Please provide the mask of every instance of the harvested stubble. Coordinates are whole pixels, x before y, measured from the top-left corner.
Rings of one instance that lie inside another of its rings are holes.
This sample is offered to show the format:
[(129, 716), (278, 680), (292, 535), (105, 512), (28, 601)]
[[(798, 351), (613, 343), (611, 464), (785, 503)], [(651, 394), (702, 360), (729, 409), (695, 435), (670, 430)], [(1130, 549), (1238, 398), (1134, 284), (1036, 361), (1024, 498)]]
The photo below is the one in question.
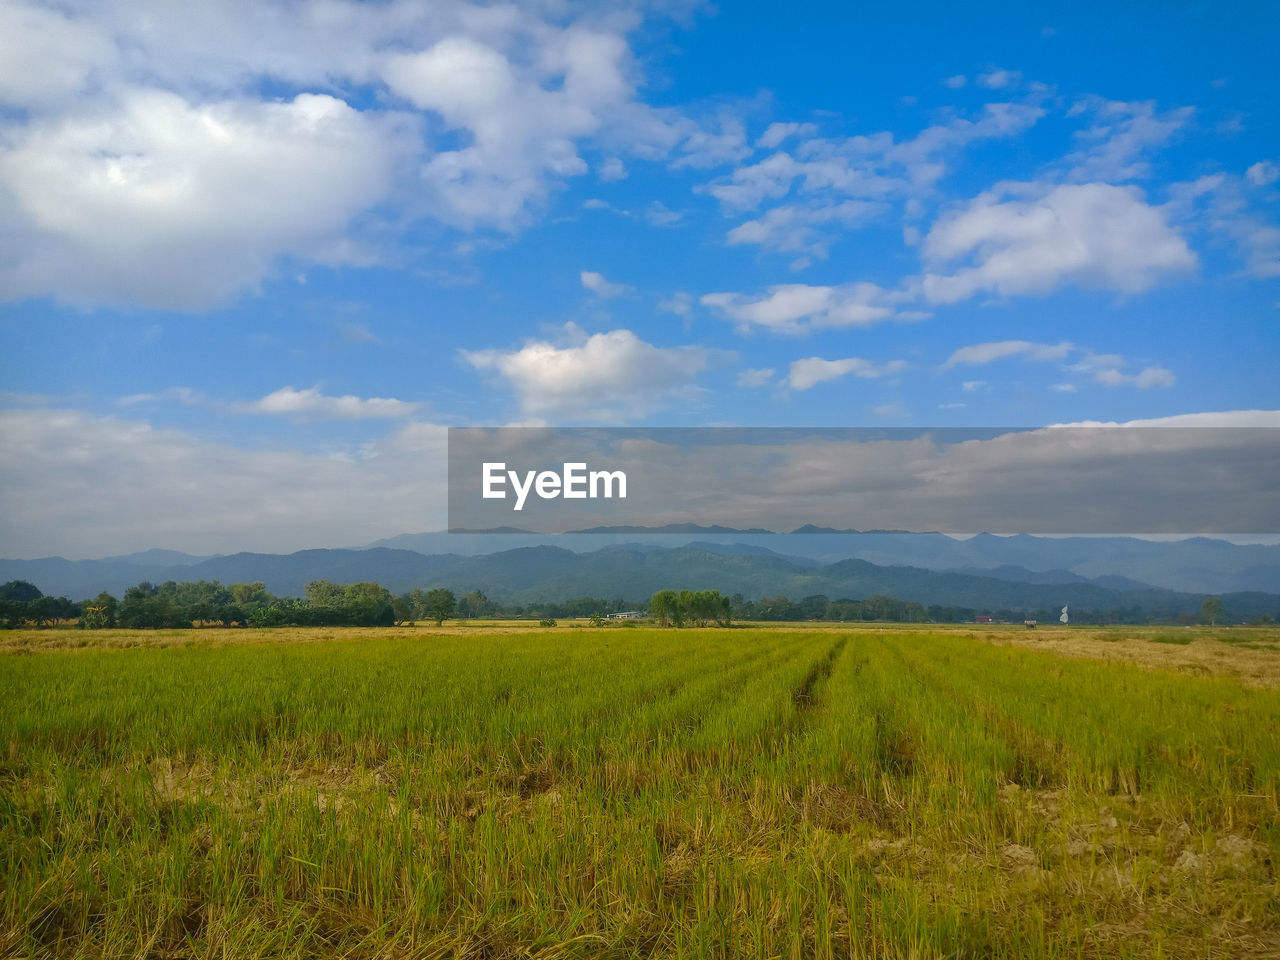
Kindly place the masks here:
[[(732, 630), (366, 631), (282, 631), (239, 635), (282, 642), (224, 643), (232, 634), (111, 635), (104, 642), (126, 648), (0, 654), (0, 955), (48, 957), (1037, 957), (1280, 956), (1280, 691), (1142, 667), (987, 642), (959, 631), (829, 628)], [(1129, 628), (1134, 643), (1175, 656), (1191, 647), (1152, 644)], [(10, 648), (39, 649), (40, 634)]]

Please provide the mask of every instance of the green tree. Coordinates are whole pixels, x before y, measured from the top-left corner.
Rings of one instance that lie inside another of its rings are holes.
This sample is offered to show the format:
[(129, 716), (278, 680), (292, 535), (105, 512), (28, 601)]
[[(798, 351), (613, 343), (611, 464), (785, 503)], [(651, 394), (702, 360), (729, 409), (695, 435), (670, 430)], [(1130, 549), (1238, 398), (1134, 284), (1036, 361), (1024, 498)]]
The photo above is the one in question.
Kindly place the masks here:
[(392, 606), (396, 626), (401, 625), (413, 619), (414, 615), (414, 606), (410, 592), (393, 597)]
[(458, 615), (465, 618), (477, 618), (486, 616), (489, 612), (490, 604), (486, 595), (477, 589), (463, 595), (458, 602)]
[(650, 603), (650, 612), (655, 621), (661, 626), (666, 627), (671, 625), (678, 613), (678, 597), (675, 590), (660, 590), (653, 594)]
[(451, 590), (443, 588), (437, 588), (426, 592), (422, 598), (423, 612), (427, 618), (436, 621), (437, 626), (441, 625), (443, 621), (455, 615), (456, 607), (456, 599), (454, 594)]
[(41, 598), (43, 594), (35, 585), (23, 580), (12, 580), (0, 586), (0, 601), (30, 602)]
[(311, 607), (335, 609), (342, 606), (345, 592), (343, 586), (326, 580), (314, 580), (308, 582), (304, 588), (307, 605)]
[(80, 627), (87, 629), (103, 629), (115, 626), (118, 601), (110, 594), (102, 591), (96, 598), (83, 602), (80, 620)]
[(1200, 613), (1200, 619), (1201, 623), (1206, 623), (1210, 625), (1215, 625), (1218, 620), (1222, 618), (1222, 602), (1220, 598), (1216, 597), (1206, 597), (1202, 603)]

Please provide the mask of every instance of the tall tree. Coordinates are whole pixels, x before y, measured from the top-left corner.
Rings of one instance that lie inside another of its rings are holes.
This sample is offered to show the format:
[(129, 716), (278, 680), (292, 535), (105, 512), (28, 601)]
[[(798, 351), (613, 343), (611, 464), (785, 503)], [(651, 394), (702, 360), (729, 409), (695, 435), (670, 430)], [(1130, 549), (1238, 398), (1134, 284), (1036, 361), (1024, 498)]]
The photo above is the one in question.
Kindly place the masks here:
[(428, 618), (436, 621), (437, 626), (441, 625), (443, 621), (455, 615), (456, 599), (453, 591), (443, 588), (437, 588), (426, 592), (423, 598), (423, 611)]

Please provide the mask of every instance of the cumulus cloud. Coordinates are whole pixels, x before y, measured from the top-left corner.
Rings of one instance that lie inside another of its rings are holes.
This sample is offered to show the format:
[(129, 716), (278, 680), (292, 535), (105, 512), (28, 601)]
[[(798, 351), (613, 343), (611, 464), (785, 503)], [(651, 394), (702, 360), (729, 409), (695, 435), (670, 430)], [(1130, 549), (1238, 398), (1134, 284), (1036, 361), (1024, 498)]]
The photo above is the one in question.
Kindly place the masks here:
[(602, 298), (614, 298), (634, 292), (632, 287), (624, 284), (610, 283), (600, 272), (582, 271), (580, 275), (580, 280), (583, 287)]
[(0, 411), (0, 538), (6, 556), (99, 556), (163, 546), (195, 552), (284, 551), (338, 544), (360, 545), (409, 530), (442, 529), (445, 525), (445, 428), (414, 422), (371, 444), (360, 457), (323, 456), (290, 449), (254, 450), (203, 441), (181, 431), (158, 429), (141, 420), (100, 417), (68, 410)]
[(251, 403), (237, 405), (234, 409), (242, 413), (282, 415), (308, 420), (352, 420), (401, 417), (410, 415), (420, 408), (420, 404), (392, 398), (362, 398), (354, 395), (334, 396), (324, 395), (316, 387), (300, 390), (287, 385)]
[(576, 26), (545, 42), (534, 61), (522, 63), (492, 43), (470, 36), (447, 36), (423, 50), (391, 56), (383, 72), (390, 89), (420, 109), (438, 114), (450, 128), (469, 132), (469, 143), (428, 157), (421, 169), (422, 182), (429, 189), (436, 215), (462, 226), (492, 225), (509, 226), (519, 222), (530, 203), (541, 199), (551, 178), (584, 174), (588, 167), (577, 151), (577, 140), (596, 134), (604, 125), (609, 111), (631, 100), (634, 90), (628, 76), (630, 54), (624, 39), (617, 34)]
[(387, 195), (395, 165), (408, 149), (410, 130), (394, 116), (360, 113), (332, 96), (305, 93), (283, 103), (240, 100), (194, 105), (174, 93), (134, 89), (110, 112), (29, 123), (0, 154), (0, 264), (0, 296), (15, 298), (51, 292), (70, 302), (137, 303), (152, 307), (197, 308), (212, 306), (266, 276), (278, 256), (288, 253), (320, 259), (343, 259), (339, 242), (352, 218)]
[(951, 89), (961, 89), (966, 85), (967, 79), (964, 74), (958, 74), (947, 77), (942, 81), (943, 85)]
[(818, 357), (810, 357), (791, 362), (786, 384), (793, 390), (805, 391), (820, 383), (841, 378), (850, 374), (865, 379), (875, 379), (895, 374), (906, 368), (906, 362), (896, 360), (879, 364), (857, 357), (829, 360)]
[(1245, 410), (1199, 412), (1127, 421), (1082, 421), (1051, 425), (1055, 427), (1070, 427), (1153, 428), (1215, 428), (1254, 429), (1280, 429), (1280, 410), (1249, 409)]
[(466, 2), (312, 3), (261, 0), (247, 16), (243, 3), (217, 0), (177, 8), (160, 0), (118, 4), (8, 0), (0, 12), (0, 298), (53, 295), (79, 303), (202, 310), (257, 286), (287, 257), (322, 263), (373, 263), (390, 236), (424, 218), (463, 230), (516, 231), (530, 220), (561, 182), (585, 172), (584, 147), (607, 152), (600, 174), (607, 180), (625, 173), (623, 154), (697, 165), (741, 158), (743, 136), (728, 113), (707, 128), (670, 108), (652, 109), (635, 96), (641, 77), (626, 39), (644, 11), (614, 7)]
[(710, 364), (711, 352), (697, 346), (656, 347), (625, 328), (586, 336), (574, 324), (566, 324), (567, 346), (533, 339), (514, 351), (487, 350), (463, 351), (463, 357), (474, 369), (496, 373), (515, 390), (525, 415), (554, 416), (601, 421), (642, 418), (692, 396), (697, 390), (697, 376)]
[[(1198, 261), (1180, 234), (1169, 224), (1164, 210), (1147, 204), (1136, 189), (1095, 183), (1057, 185), (1007, 184), (983, 194), (963, 208), (938, 220), (923, 241), (924, 256), (935, 268), (923, 277), (923, 290), (930, 302), (953, 303), (983, 291), (1003, 295), (1046, 294), (1066, 283), (1131, 293), (1143, 291), (1167, 276), (1194, 270)], [(969, 257), (973, 263), (950, 274), (935, 272), (941, 264)]]
[(901, 313), (896, 306), (906, 298), (903, 293), (887, 290), (871, 283), (861, 282), (837, 286), (817, 286), (801, 284), (772, 285), (762, 294), (752, 296), (729, 292), (708, 293), (699, 298), (701, 303), (733, 321), (743, 332), (759, 325), (776, 333), (804, 334), (823, 329), (865, 326), (889, 320), (907, 321), (921, 318), (917, 312)]

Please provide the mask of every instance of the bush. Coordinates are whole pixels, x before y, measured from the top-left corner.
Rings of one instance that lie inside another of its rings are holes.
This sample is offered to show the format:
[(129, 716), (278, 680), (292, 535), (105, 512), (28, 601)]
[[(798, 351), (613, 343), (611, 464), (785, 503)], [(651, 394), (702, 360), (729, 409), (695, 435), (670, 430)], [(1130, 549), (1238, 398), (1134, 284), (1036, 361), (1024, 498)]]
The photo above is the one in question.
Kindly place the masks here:
[(539, 625), (543, 627), (553, 627), (557, 626), (557, 620), (550, 618), (544, 618), (539, 621)]

